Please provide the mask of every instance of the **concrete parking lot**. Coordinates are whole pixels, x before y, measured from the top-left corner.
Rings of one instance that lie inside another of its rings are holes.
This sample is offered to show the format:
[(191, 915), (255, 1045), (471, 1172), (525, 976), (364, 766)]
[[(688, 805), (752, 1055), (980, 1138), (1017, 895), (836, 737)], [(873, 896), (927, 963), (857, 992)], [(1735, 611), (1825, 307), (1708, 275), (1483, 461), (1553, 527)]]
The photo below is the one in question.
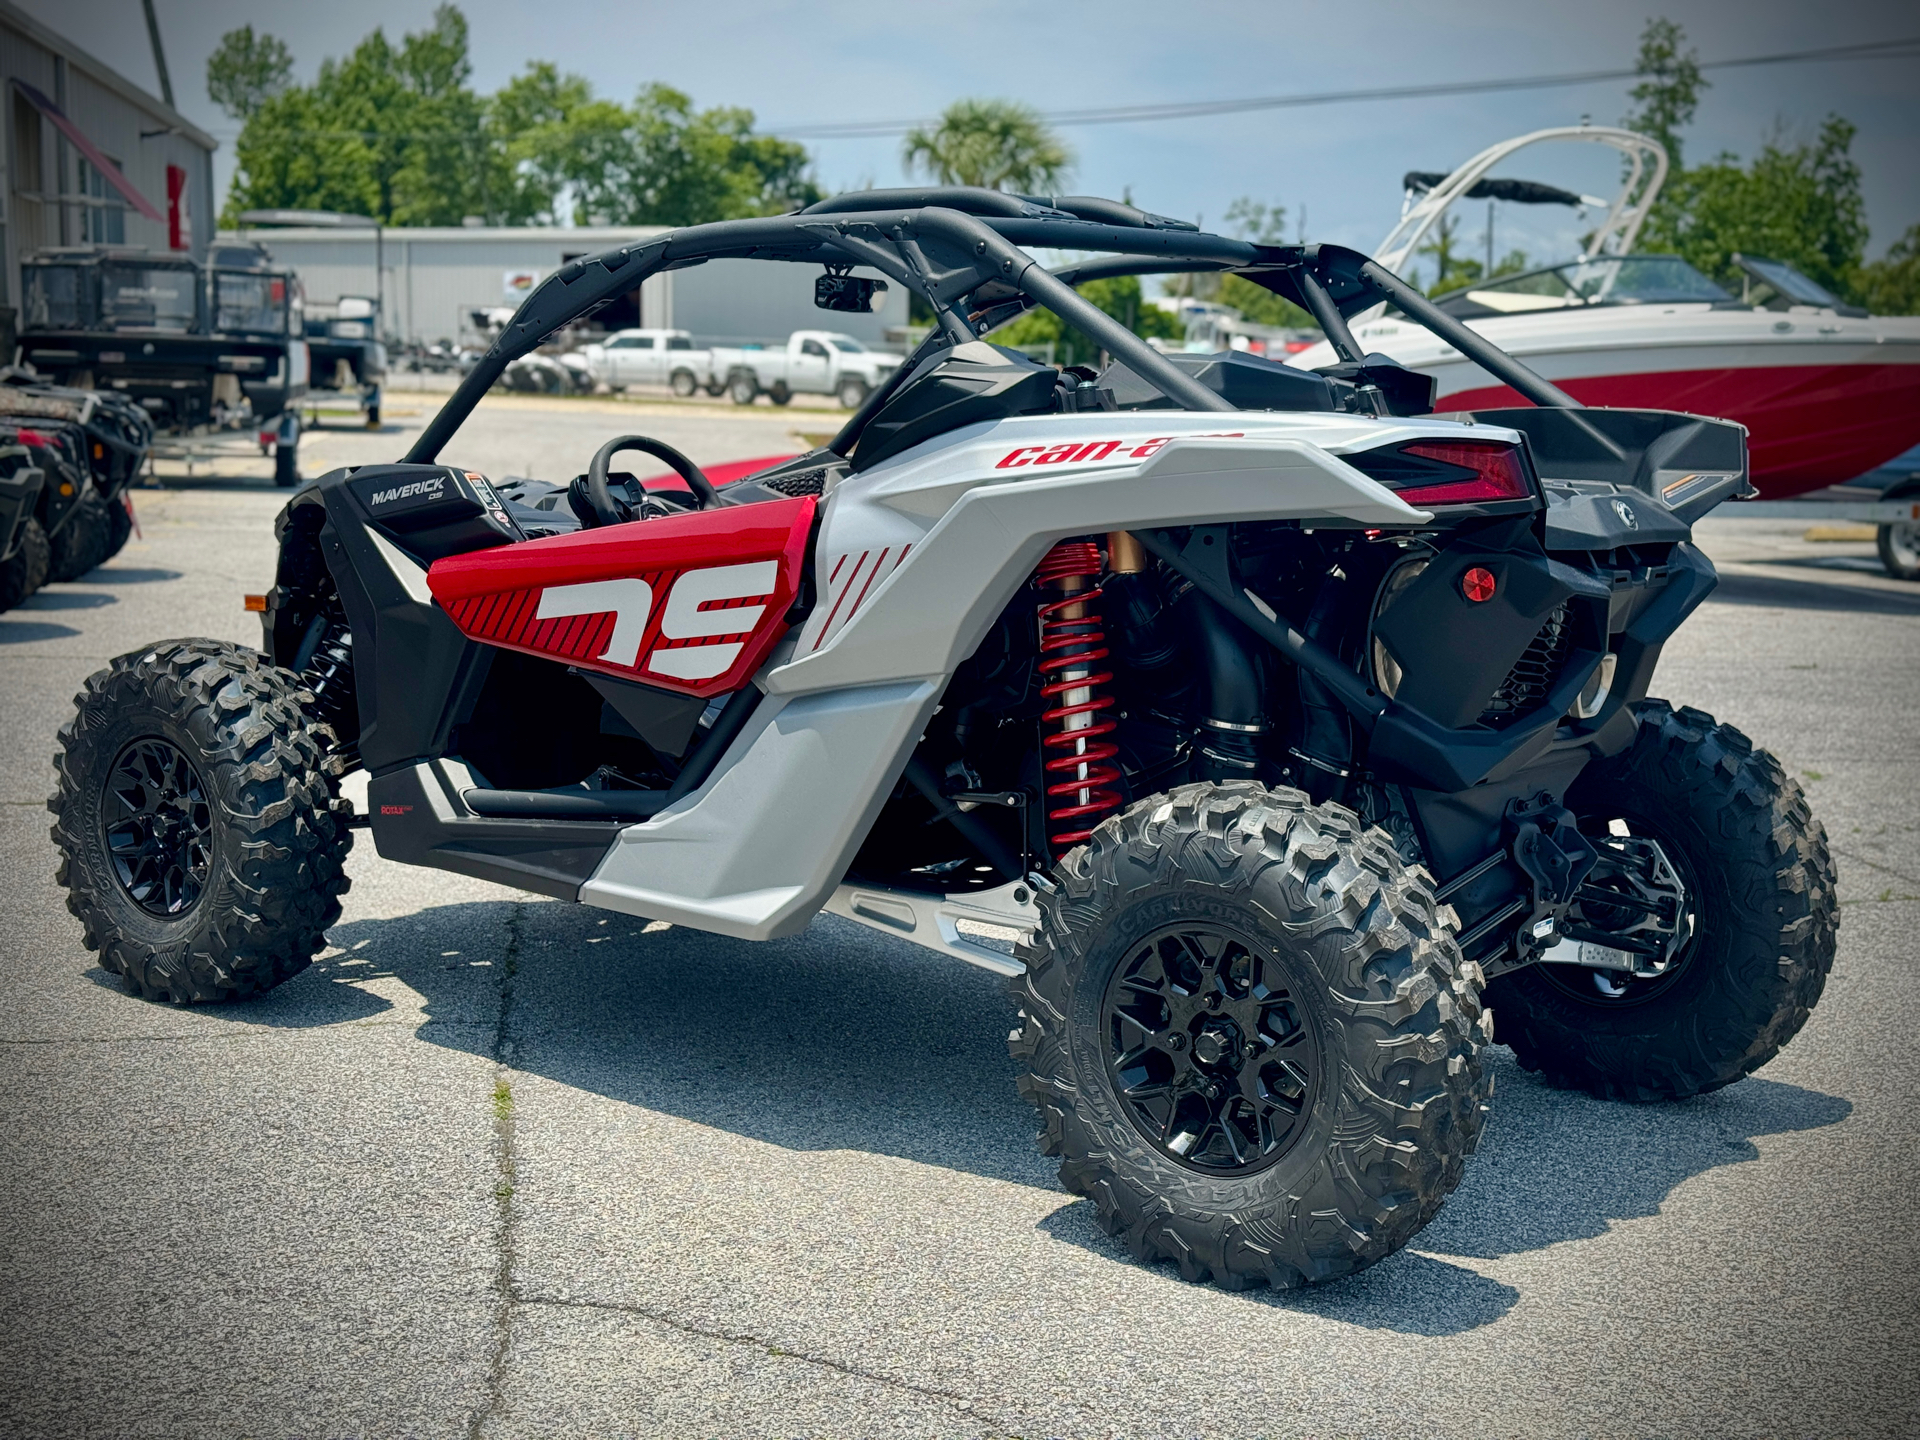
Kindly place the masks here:
[[(1494, 1116), (1463, 1186), (1411, 1248), (1355, 1279), (1305, 1293), (1222, 1293), (1126, 1259), (1038, 1153), (1003, 1044), (1012, 1013), (996, 978), (830, 918), (796, 938), (759, 947), (383, 863), (361, 836), (344, 917), (314, 968), (257, 1003), (180, 1011), (132, 999), (92, 961), (55, 885), (45, 806), (53, 737), (85, 675), (142, 641), (189, 633), (258, 643), (239, 596), (271, 584), (274, 491), (262, 461), (137, 494), (143, 537), (83, 582), (50, 588), (0, 621), (0, 1434), (30, 1436), (826, 1436), (1905, 1436), (1920, 1430), (1920, 1268), (1911, 1221), (1920, 1111), (1920, 589), (1880, 577), (1868, 546), (1805, 544), (1798, 529), (1727, 520), (1702, 527), (1724, 584), (1670, 648), (1658, 692), (1737, 723), (1802, 779), (1835, 844), (1844, 905), (1839, 958), (1824, 999), (1801, 1038), (1754, 1078), (1684, 1105), (1616, 1106), (1546, 1089), (1496, 1049)], [(647, 429), (706, 462), (790, 452), (811, 416), (594, 402), (490, 402), (448, 458), (490, 471), (565, 479), (619, 429)], [(323, 431), (308, 438), (305, 469), (397, 455), (425, 412), (396, 394), (384, 433)]]

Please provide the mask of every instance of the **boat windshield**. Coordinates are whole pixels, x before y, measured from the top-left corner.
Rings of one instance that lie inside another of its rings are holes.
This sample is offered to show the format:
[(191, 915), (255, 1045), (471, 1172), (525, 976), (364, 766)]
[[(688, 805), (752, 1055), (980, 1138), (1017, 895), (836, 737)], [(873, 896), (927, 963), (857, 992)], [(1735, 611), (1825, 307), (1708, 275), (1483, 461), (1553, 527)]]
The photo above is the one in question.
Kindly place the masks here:
[(1597, 258), (1520, 274), (1471, 289), (1466, 298), (1493, 311), (1514, 312), (1605, 304), (1700, 303), (1728, 302), (1735, 297), (1680, 257), (1655, 255)]

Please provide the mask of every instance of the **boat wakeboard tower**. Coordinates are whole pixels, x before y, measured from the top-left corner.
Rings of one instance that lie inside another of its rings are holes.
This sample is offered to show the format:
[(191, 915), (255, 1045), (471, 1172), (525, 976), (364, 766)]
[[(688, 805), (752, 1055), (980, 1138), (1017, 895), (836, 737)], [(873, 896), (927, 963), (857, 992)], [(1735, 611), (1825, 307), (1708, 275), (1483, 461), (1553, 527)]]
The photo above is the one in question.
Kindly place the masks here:
[[(1188, 1279), (1287, 1286), (1353, 1273), (1408, 1243), (1456, 1186), (1485, 1123), (1492, 1003), (1521, 1062), (1556, 1083), (1628, 1099), (1680, 1098), (1731, 1083), (1767, 1061), (1804, 1023), (1832, 963), (1837, 912), (1826, 840), (1793, 779), (1735, 729), (1646, 696), (1663, 644), (1716, 582), (1688, 527), (1747, 481), (1740, 427), (1665, 411), (1586, 411), (1363, 255), (1333, 245), (1255, 246), (1105, 201), (945, 189), (851, 194), (792, 215), (691, 227), (570, 263), (537, 289), (402, 462), (335, 470), (288, 502), (260, 650), (202, 638), (149, 644), (90, 678), (61, 737), (55, 831), (69, 903), (102, 963), (142, 995), (181, 1004), (256, 995), (304, 970), (339, 914), (351, 827), (366, 823), (382, 856), (751, 941), (793, 935), (824, 910), (1008, 976), (1021, 1015), (1010, 1046), (1062, 1179), (1142, 1259), (1171, 1259)], [(660, 271), (723, 257), (872, 272), (923, 297), (937, 327), (824, 447), (723, 486), (658, 439), (617, 436), (573, 480), (494, 483), (442, 454), (502, 368), (562, 326)], [(1317, 374), (1238, 354), (1161, 355), (1071, 288), (1091, 277), (1230, 270), (1313, 311), (1341, 353)], [(1535, 402), (1470, 418), (1430, 418), (1431, 381), (1354, 346), (1346, 317), (1386, 299)], [(1103, 368), (1046, 367), (982, 337), (1036, 303), (1096, 340)], [(371, 773), (364, 818), (338, 792), (351, 767)], [(1095, 257), (1050, 274), (1026, 246)], [(673, 472), (636, 479), (634, 452)]]
[[(1402, 217), (1375, 252), (1376, 263), (1399, 273), (1458, 201), (1483, 199), (1534, 205), (1562, 205), (1601, 215), (1574, 258), (1477, 281), (1438, 300), (1439, 307), (1585, 405), (1626, 408), (1649, 406), (1724, 417), (1748, 429), (1750, 476), (1757, 496), (1774, 500), (1856, 479), (1920, 443), (1920, 316), (1869, 316), (1782, 261), (1743, 253), (1727, 257), (1740, 276), (1737, 294), (1676, 255), (1633, 253), (1638, 235), (1667, 177), (1668, 159), (1659, 143), (1621, 128), (1581, 126), (1540, 130), (1489, 147), (1448, 174), (1408, 172)], [(1440, 411), (1479, 411), (1515, 405), (1525, 394), (1418, 320), (1391, 313), (1378, 302), (1348, 318), (1358, 343), (1434, 380)], [(1489, 172), (1531, 147), (1572, 142), (1604, 145), (1623, 155), (1621, 187), (1611, 201)], [(1331, 344), (1320, 344), (1288, 357), (1288, 363), (1313, 371), (1338, 359)]]

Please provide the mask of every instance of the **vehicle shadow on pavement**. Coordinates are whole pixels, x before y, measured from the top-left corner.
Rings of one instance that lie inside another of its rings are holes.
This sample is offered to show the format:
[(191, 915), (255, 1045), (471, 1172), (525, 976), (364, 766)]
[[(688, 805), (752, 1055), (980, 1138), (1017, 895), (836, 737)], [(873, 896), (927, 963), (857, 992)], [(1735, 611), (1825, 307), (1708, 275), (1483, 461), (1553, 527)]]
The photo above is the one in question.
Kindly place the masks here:
[(24, 643), (75, 636), (81, 633), (72, 627), (52, 622), (37, 622), (0, 618), (0, 645)]
[[(425, 999), (421, 1040), (491, 1057), (503, 1012), (515, 1068), (619, 1102), (794, 1150), (859, 1150), (1059, 1193), (1054, 1163), (1037, 1152), (1031, 1109), (1018, 1098), (1004, 1040), (1014, 1014), (1000, 979), (828, 916), (792, 940), (755, 944), (552, 902), (453, 904), (391, 919), (350, 920), (328, 932), (333, 949), (306, 974), (243, 1011), (258, 1024), (348, 1024), (380, 1008), (359, 983), (393, 976)], [(1520, 1299), (1517, 1289), (1445, 1258), (1494, 1259), (1605, 1234), (1617, 1222), (1656, 1214), (1674, 1188), (1699, 1173), (1757, 1157), (1756, 1138), (1834, 1125), (1852, 1113), (1849, 1100), (1758, 1077), (1678, 1105), (1613, 1104), (1545, 1086), (1498, 1046), (1489, 1054), (1497, 1084), (1489, 1130), (1459, 1189), (1410, 1249), (1347, 1281), (1303, 1292), (1246, 1291), (1244, 1298), (1368, 1328), (1431, 1336), (1460, 1333), (1497, 1321)], [(1040, 1223), (1052, 1237), (1131, 1265), (1120, 1246), (1096, 1228), (1091, 1203), (1071, 1199)]]
[(1775, 608), (1829, 610), (1909, 616), (1920, 615), (1920, 586), (1915, 586), (1912, 596), (1864, 585), (1853, 586), (1791, 576), (1756, 575), (1749, 573), (1732, 573), (1723, 570), (1706, 602)]

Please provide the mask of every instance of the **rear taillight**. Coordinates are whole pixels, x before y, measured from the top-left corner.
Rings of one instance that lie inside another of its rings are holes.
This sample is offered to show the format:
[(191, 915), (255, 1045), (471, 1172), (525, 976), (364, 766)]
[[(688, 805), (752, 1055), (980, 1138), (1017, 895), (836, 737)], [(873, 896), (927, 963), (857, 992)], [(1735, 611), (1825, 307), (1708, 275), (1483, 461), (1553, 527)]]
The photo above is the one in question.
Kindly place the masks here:
[(1528, 498), (1531, 492), (1518, 446), (1483, 442), (1419, 442), (1401, 447), (1403, 454), (1428, 459), (1474, 472), (1471, 476), (1398, 490), (1400, 500), (1417, 507)]
[(1411, 506), (1422, 507), (1523, 500), (1533, 494), (1526, 462), (1519, 446), (1495, 441), (1417, 441), (1344, 457), (1352, 464), (1395, 491), (1398, 497)]

